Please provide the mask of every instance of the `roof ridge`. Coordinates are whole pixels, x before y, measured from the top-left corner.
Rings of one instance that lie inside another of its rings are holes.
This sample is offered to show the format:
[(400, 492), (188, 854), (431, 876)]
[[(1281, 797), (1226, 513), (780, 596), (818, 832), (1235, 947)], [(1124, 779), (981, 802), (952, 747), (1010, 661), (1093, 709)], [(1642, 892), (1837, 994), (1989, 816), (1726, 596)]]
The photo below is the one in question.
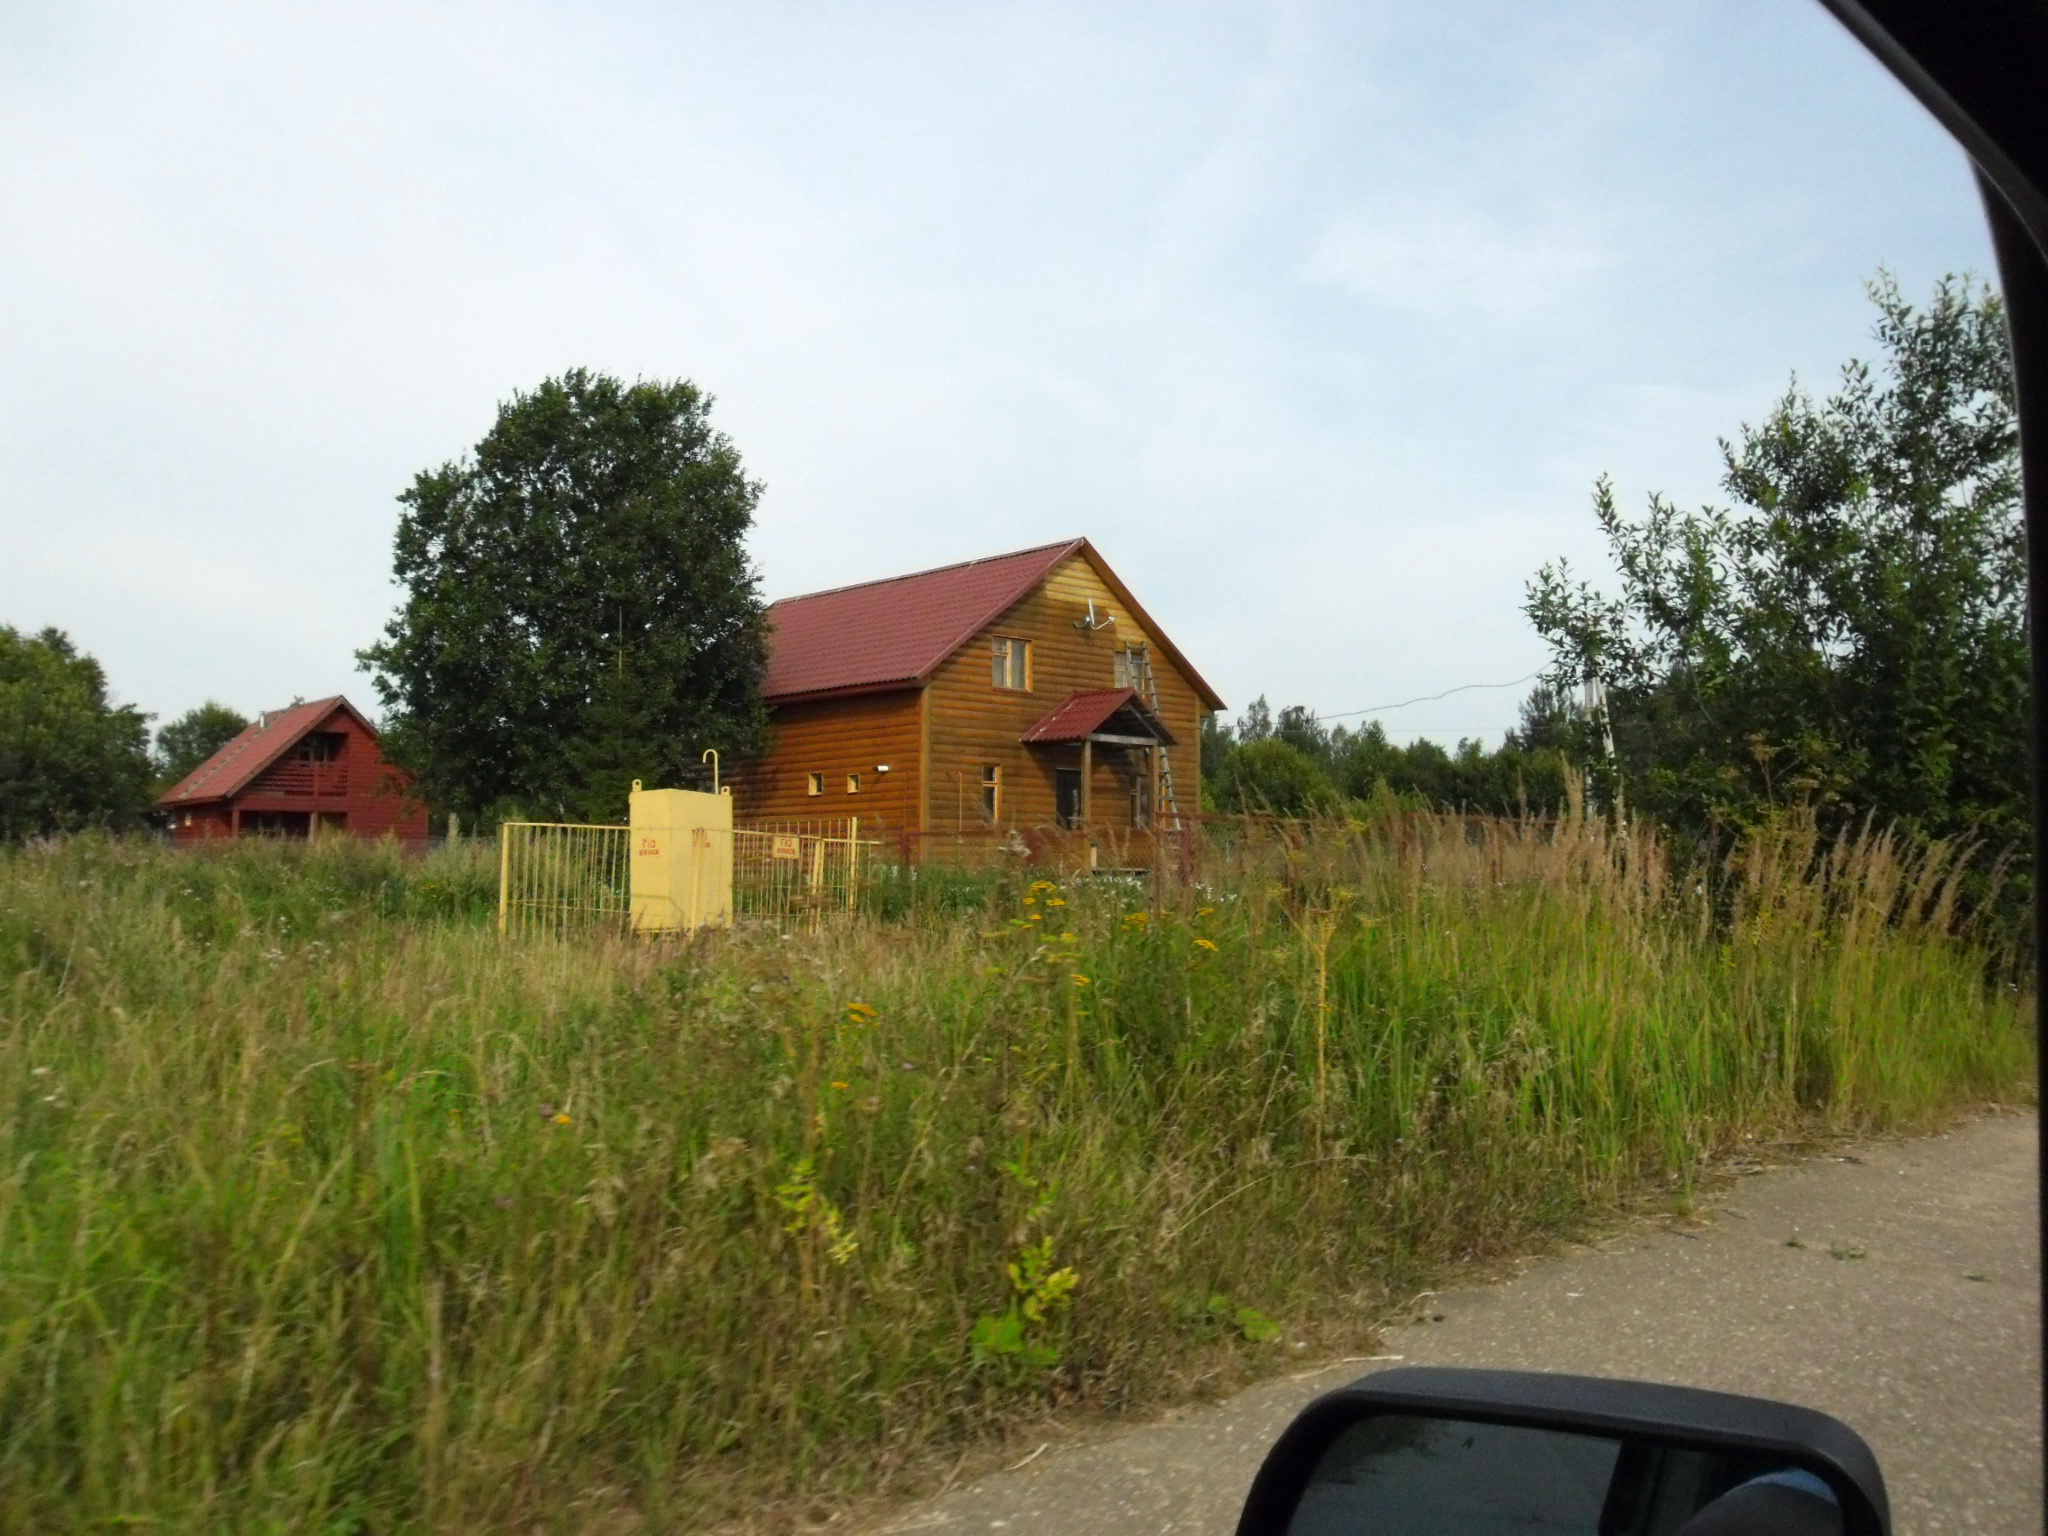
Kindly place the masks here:
[(1077, 548), (1086, 542), (1085, 536), (1077, 536), (999, 554), (974, 558), (949, 564), (802, 593), (776, 599), (767, 605), (770, 609), (786, 604), (859, 590), (865, 588), (951, 572), (1060, 549)]
[(262, 729), (269, 729), (271, 725), (294, 711), (324, 707), (328, 709), (346, 701), (343, 694), (317, 699), (301, 699), (280, 708), (260, 711), (254, 722)]

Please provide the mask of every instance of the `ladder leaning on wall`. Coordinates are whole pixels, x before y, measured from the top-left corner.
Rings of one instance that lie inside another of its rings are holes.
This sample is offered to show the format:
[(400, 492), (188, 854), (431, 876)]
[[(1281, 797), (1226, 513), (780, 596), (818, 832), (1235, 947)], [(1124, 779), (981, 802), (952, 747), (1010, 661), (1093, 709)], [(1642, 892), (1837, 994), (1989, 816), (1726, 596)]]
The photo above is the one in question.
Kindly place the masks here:
[[(1126, 647), (1132, 685), (1144, 696), (1156, 716), (1161, 713), (1155, 675), (1149, 651), (1149, 642), (1137, 642)], [(1178, 819), (1178, 812), (1169, 750), (1162, 742), (1156, 749), (1159, 755), (1160, 790), (1164, 811)]]

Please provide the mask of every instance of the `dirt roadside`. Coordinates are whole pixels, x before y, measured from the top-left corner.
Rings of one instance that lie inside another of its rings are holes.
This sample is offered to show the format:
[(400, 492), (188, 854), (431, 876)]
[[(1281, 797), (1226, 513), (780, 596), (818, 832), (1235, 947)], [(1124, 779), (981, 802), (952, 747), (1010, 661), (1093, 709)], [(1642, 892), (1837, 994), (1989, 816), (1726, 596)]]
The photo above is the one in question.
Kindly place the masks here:
[[(2035, 1533), (2043, 1529), (2035, 1115), (2005, 1114), (1975, 1121), (1940, 1136), (1860, 1145), (1740, 1180), (1698, 1227), (1634, 1230), (1536, 1262), (1514, 1279), (1425, 1298), (1419, 1322), (1389, 1329), (1383, 1351), (1410, 1363), (1481, 1364), (1666, 1380), (1803, 1402), (1842, 1417), (1873, 1443), (1888, 1477), (1898, 1535)], [(1231, 1531), (1243, 1492), (1266, 1446), (1303, 1402), (1382, 1364), (1350, 1361), (1270, 1383), (1108, 1438), (1027, 1452), (1028, 1462), (864, 1525), (869, 1534), (1002, 1532), (1007, 1536), (1112, 1536)]]

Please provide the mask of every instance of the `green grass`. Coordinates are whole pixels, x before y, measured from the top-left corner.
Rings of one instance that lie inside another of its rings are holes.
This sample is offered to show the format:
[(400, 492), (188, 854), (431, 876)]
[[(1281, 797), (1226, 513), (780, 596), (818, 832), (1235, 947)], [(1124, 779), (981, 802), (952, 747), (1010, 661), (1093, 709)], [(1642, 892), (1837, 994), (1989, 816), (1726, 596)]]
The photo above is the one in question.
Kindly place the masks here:
[(1395, 1298), (1451, 1263), (1521, 1249), (1652, 1187), (1680, 1189), (1743, 1139), (1932, 1124), (1969, 1103), (2026, 1094), (2025, 1001), (1948, 921), (1944, 866), (1902, 862), (1883, 839), (1822, 851), (1795, 828), (1753, 842), (1714, 895), (1669, 890), (1652, 840), (1397, 817), (1238, 847), (1189, 889), (949, 876), (883, 890), (879, 917), (810, 935), (754, 929), (678, 946), (498, 941), (488, 849), (421, 860), (349, 844), (194, 851), (83, 839), (0, 856), (0, 1529), (66, 1531), (607, 1531), (782, 1523), (845, 1498), (915, 1491), (936, 1463), (1053, 1407), (1126, 1411), (1364, 1339)]

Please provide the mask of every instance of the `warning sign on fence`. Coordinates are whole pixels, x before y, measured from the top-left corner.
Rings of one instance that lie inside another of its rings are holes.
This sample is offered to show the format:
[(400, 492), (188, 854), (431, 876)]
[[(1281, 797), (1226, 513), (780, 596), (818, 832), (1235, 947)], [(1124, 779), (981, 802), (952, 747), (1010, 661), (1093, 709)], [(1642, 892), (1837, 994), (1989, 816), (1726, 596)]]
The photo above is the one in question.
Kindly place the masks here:
[(791, 834), (776, 834), (773, 839), (772, 854), (773, 859), (795, 861), (801, 858), (800, 836)]

